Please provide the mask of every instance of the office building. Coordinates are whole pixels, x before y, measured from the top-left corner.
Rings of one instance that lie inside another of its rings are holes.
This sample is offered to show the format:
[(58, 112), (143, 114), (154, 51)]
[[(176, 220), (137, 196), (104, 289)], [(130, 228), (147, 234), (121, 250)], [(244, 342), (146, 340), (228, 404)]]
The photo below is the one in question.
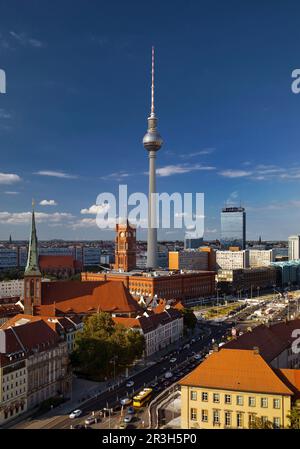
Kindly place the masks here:
[(194, 250), (187, 251), (169, 251), (169, 270), (208, 270), (208, 266), (209, 252), (202, 252)]
[(257, 293), (257, 289), (271, 288), (276, 285), (277, 279), (277, 275), (275, 267), (257, 267), (255, 268), (251, 268), (228, 270), (224, 269), (218, 271), (217, 276), (218, 287), (227, 292), (235, 293), (239, 291), (245, 292), (247, 291), (249, 296), (256, 295)]
[(276, 253), (274, 249), (265, 250), (253, 249), (249, 249), (249, 265), (254, 268), (257, 267), (268, 266), (273, 262), (275, 261)]
[(289, 260), (296, 260), (300, 259), (300, 235), (293, 235), (288, 238), (288, 256)]
[(217, 270), (221, 269), (230, 270), (248, 268), (249, 266), (249, 250), (236, 251), (218, 250), (216, 252), (216, 264)]
[(186, 235), (184, 241), (184, 248), (185, 250), (192, 249), (198, 249), (203, 243), (203, 236), (202, 238), (192, 237), (188, 235)]
[(246, 213), (244, 207), (226, 207), (222, 209), (221, 216), (221, 244), (223, 249), (227, 249), (230, 247), (239, 247), (239, 249), (245, 249), (246, 245)]

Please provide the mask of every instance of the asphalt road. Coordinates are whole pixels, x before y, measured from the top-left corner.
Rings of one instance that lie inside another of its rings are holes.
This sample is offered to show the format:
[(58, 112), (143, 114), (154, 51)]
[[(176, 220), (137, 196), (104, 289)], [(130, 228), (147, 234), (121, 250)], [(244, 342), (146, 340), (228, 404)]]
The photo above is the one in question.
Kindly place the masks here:
[[(208, 329), (210, 329), (210, 334), (206, 336), (201, 340), (191, 344), (189, 349), (180, 349), (178, 346), (178, 351), (174, 356), (177, 358), (176, 363), (172, 364), (166, 359), (148, 368), (142, 372), (137, 374), (131, 378), (134, 382), (134, 391), (140, 390), (146, 384), (148, 384), (160, 377), (163, 376), (166, 370), (176, 369), (176, 366), (187, 360), (187, 358), (192, 356), (192, 351), (199, 352), (204, 350), (208, 351), (212, 345), (212, 338), (216, 341), (224, 335), (227, 326), (225, 323), (218, 326), (214, 326), (204, 325)], [(91, 414), (92, 411), (96, 411), (105, 408), (111, 408), (118, 404), (120, 399), (125, 396), (130, 395), (132, 396), (133, 390), (126, 387), (126, 381), (113, 391), (101, 393), (97, 398), (92, 398), (81, 407), (79, 408), (84, 412), (79, 418), (71, 419), (67, 416), (58, 416), (52, 419), (51, 422), (44, 426), (41, 423), (41, 427), (46, 428), (69, 429), (71, 425), (83, 424), (86, 417)], [(203, 328), (203, 322), (199, 325)], [(190, 371), (195, 368), (190, 367)]]

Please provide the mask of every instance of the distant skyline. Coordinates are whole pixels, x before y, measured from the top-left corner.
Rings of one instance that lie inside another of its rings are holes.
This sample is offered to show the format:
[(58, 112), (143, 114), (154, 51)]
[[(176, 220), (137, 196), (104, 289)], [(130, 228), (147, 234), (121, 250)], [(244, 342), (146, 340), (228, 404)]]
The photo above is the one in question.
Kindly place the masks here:
[[(148, 157), (142, 143), (150, 110), (151, 60), (151, 45), (156, 49), (156, 110), (159, 128), (164, 144), (157, 157), (157, 188), (159, 192), (205, 192), (205, 238), (211, 240), (220, 238), (220, 212), (225, 203), (244, 206), (247, 214), (247, 239), (286, 240), (289, 235), (300, 233), (300, 195), (299, 128), (300, 95), (291, 93), (292, 71), (300, 66), (299, 46), (300, 34), (299, 22), (300, 4), (290, 0), (284, 2), (231, 0), (210, 2), (198, 1), (152, 1), (151, 8), (155, 13), (155, 21), (145, 2), (63, 0), (59, 2), (2, 0), (0, 22), (0, 68), (6, 72), (6, 94), (0, 94), (0, 239), (27, 239), (30, 231), (31, 200), (35, 197), (38, 238), (42, 240), (54, 239), (81, 240), (113, 238), (113, 232), (99, 230), (95, 223), (95, 204), (97, 195), (105, 191), (116, 193), (120, 182), (128, 184), (129, 193), (148, 190)], [(158, 239), (183, 239), (183, 233), (176, 230), (158, 231)], [(144, 231), (138, 233), (138, 238), (146, 239)]]

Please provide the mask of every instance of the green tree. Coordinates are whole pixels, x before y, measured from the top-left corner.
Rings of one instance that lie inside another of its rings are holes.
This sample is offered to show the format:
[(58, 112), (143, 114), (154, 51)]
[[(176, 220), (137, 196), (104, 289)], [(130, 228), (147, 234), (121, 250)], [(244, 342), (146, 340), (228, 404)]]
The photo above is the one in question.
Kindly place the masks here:
[(287, 416), (287, 417), (289, 420), (289, 428), (294, 429), (300, 429), (300, 407), (296, 405), (297, 406), (292, 407), (290, 412)]
[(182, 310), (183, 318), (183, 322), (185, 327), (189, 329), (194, 330), (196, 326), (197, 322), (197, 319), (192, 309), (185, 308)]
[(133, 363), (135, 359), (142, 355), (145, 345), (144, 337), (138, 331), (128, 330), (123, 326), (116, 324), (108, 313), (101, 312), (87, 318), (84, 323), (83, 331), (76, 336), (75, 344), (75, 350), (71, 356), (72, 363), (76, 371), (90, 378), (99, 380), (105, 377), (110, 377), (113, 373), (117, 374)]

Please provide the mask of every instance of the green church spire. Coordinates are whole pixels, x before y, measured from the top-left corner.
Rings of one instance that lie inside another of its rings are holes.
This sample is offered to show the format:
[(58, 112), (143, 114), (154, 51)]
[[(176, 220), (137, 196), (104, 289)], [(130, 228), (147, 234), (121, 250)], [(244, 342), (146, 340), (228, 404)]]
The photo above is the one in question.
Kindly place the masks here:
[(41, 276), (41, 273), (39, 268), (38, 259), (38, 244), (36, 230), (35, 222), (34, 205), (34, 201), (32, 201), (32, 211), (31, 232), (29, 244), (27, 264), (25, 270), (25, 276)]

